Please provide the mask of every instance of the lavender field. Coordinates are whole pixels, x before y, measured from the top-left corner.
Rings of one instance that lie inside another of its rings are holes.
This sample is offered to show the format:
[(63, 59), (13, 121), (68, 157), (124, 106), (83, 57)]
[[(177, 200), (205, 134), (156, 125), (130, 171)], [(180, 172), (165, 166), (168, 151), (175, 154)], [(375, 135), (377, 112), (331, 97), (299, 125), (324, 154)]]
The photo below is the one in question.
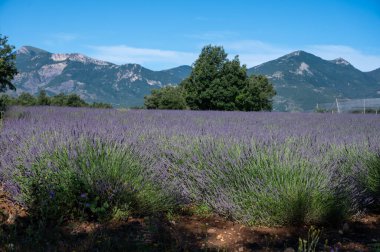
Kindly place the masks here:
[(82, 108), (36, 107), (12, 107), (7, 111), (0, 135), (0, 182), (16, 201), (28, 208), (31, 214), (39, 218), (64, 220), (72, 218), (119, 219), (134, 215), (142, 216), (159, 212), (174, 213), (183, 206), (190, 204), (248, 225), (285, 225), (299, 223), (313, 224), (344, 220), (380, 205), (380, 115), (325, 114), (255, 113), (232, 112), (160, 111), (134, 110), (126, 111)]

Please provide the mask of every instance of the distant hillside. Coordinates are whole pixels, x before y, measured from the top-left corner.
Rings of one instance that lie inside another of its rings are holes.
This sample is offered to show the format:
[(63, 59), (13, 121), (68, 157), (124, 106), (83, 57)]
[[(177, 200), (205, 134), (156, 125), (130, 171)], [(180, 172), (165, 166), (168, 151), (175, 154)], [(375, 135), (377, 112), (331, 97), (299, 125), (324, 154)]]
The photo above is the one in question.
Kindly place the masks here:
[(376, 80), (380, 83), (380, 68), (377, 69), (369, 72), (367, 72), (367, 74)]
[(44, 89), (51, 94), (57, 94), (61, 92), (68, 93), (74, 92), (78, 94), (88, 102), (99, 101), (110, 103), (116, 106), (142, 106), (144, 95), (150, 94), (151, 89), (158, 88), (168, 85), (175, 85), (182, 81), (191, 71), (191, 66), (182, 66), (162, 71), (153, 71), (145, 68), (137, 64), (132, 64), (118, 65), (103, 61), (90, 58), (84, 55), (75, 53), (67, 54), (53, 54), (44, 50), (29, 46), (23, 46), (17, 52), (16, 64), (20, 73), (16, 77), (14, 81), (18, 93), (25, 91), (34, 94), (38, 93), (40, 89)]
[(255, 67), (248, 69), (249, 74), (264, 74), (272, 81), (278, 94), (275, 98), (275, 109), (283, 111), (306, 110), (313, 110), (318, 103), (332, 102), (336, 97), (343, 98), (380, 97), (380, 84), (370, 74), (362, 72), (354, 67), (348, 62), (341, 58), (329, 61), (303, 51), (297, 51), (271, 61), (267, 62)]
[[(143, 96), (150, 94), (152, 89), (170, 85), (177, 85), (191, 73), (191, 66), (183, 66), (161, 71), (153, 71), (136, 64), (119, 65), (91, 58), (84, 55), (75, 53), (67, 54), (55, 54), (29, 46), (23, 46), (17, 52), (16, 64), (19, 72), (14, 81), (18, 93), (25, 91), (36, 95), (40, 89), (44, 89), (51, 94), (75, 92), (88, 102), (107, 102), (116, 107), (121, 106), (143, 106)], [(341, 58), (329, 61), (303, 51), (297, 51), (247, 70), (249, 74), (264, 74), (272, 81), (278, 94), (275, 98), (274, 109), (278, 111), (309, 111), (314, 109), (317, 103), (333, 102), (337, 98), (366, 98), (380, 97), (380, 69), (365, 73), (355, 68), (348, 62)]]
[(183, 79), (187, 78), (191, 73), (192, 69), (190, 66), (184, 65), (182, 66), (176, 67), (171, 69), (160, 71), (162, 72), (170, 74), (171, 76), (175, 76), (180, 78)]

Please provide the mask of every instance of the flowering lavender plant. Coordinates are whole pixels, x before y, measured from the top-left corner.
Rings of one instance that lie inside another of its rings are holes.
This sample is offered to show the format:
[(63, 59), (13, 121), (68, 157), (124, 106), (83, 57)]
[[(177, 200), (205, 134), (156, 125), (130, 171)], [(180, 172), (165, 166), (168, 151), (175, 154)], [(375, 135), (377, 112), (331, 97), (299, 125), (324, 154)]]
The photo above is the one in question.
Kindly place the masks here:
[(66, 217), (78, 212), (91, 216), (96, 209), (102, 209), (101, 215), (111, 216), (113, 212), (127, 211), (132, 214), (147, 214), (172, 209), (179, 205), (191, 203), (204, 206), (217, 213), (248, 224), (268, 224), (313, 223), (343, 219), (361, 211), (370, 205), (378, 205), (380, 136), (380, 117), (376, 115), (352, 115), (310, 114), (197, 111), (125, 111), (82, 108), (36, 107), (12, 107), (7, 113), (0, 136), (0, 181), (15, 199), (31, 209), (50, 208), (53, 201), (62, 205), (59, 209), (67, 209), (59, 214)]

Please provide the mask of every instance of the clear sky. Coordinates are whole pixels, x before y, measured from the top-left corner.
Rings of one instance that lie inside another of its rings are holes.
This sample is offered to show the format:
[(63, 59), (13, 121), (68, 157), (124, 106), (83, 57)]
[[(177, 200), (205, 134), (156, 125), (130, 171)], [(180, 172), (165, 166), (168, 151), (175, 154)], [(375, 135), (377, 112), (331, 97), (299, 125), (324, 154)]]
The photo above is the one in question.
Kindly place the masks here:
[(229, 56), (239, 55), (241, 62), (251, 67), (276, 58), (296, 50), (304, 50), (326, 59), (341, 57), (349, 61), (360, 70), (369, 71), (380, 67), (380, 0), (359, 0), (355, 1), (321, 0), (310, 1), (280, 0), (254, 1), (244, 0), (142, 0), (138, 1), (114, 0), (0, 0), (0, 33), (9, 37), (9, 42), (17, 47), (30, 45), (56, 53), (79, 52), (89, 56), (119, 64), (128, 63), (138, 63), (155, 70), (160, 70), (184, 64), (192, 64), (197, 57), (202, 47), (207, 44), (223, 45)]

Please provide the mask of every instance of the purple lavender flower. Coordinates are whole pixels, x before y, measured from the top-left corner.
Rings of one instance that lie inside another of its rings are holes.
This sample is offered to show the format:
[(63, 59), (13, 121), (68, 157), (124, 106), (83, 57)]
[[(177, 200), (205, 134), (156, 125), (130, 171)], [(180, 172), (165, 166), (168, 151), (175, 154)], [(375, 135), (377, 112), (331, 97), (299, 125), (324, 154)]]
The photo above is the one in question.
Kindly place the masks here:
[(55, 192), (53, 191), (49, 191), (49, 198), (52, 199), (55, 197)]
[[(347, 194), (352, 213), (371, 202), (361, 181), (369, 171), (364, 162), (366, 157), (380, 153), (380, 116), (374, 115), (291, 113), (255, 113), (208, 111), (152, 111), (138, 110), (125, 111), (82, 108), (40, 107), (11, 107), (0, 134), (0, 183), (19, 200), (20, 188), (16, 176), (32, 177), (36, 175), (32, 168), (43, 159), (47, 161), (44, 168), (56, 174), (60, 172), (59, 164), (52, 162), (54, 155), (66, 154), (69, 163), (76, 176), (91, 176), (86, 172), (99, 164), (98, 170), (103, 168), (101, 162), (92, 162), (91, 158), (102, 158), (107, 162), (113, 150), (121, 150), (138, 161), (143, 169), (139, 184), (129, 184), (122, 172), (107, 179), (92, 178), (88, 180), (93, 187), (94, 193), (108, 199), (112, 199), (124, 191), (139, 193), (149, 180), (169, 194), (175, 196), (177, 203), (198, 201), (203, 202), (219, 213), (228, 215), (238, 220), (266, 219), (258, 213), (253, 213), (250, 209), (256, 208), (262, 212), (270, 208), (269, 203), (279, 201), (291, 193), (290, 188), (300, 185), (299, 195), (323, 195), (339, 199)], [(92, 156), (83, 158), (83, 154), (90, 148), (94, 150)], [(122, 169), (136, 169), (121, 162)], [(82, 192), (80, 199), (87, 199), (88, 195)], [(29, 115), (24, 117), (13, 116), (21, 113)], [(56, 195), (49, 193), (50, 199)]]

